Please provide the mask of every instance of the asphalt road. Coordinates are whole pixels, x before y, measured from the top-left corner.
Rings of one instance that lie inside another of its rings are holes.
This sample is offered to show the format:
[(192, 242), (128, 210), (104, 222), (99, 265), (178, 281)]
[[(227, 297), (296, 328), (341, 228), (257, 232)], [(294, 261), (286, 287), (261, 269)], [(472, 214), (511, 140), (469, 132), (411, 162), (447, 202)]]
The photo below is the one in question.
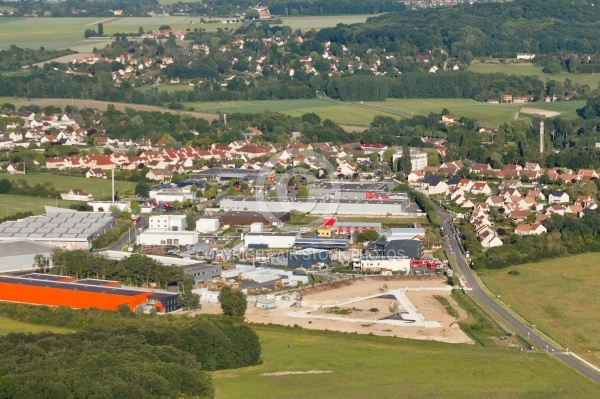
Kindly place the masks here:
[(453, 228), (452, 215), (438, 207), (437, 210), (441, 225), (448, 239), (442, 240), (442, 244), (447, 252), (451, 252), (455, 255), (460, 271), (468, 284), (473, 289), (472, 293), (485, 303), (504, 319), (502, 324), (509, 325), (517, 333), (541, 350), (545, 350), (565, 363), (596, 382), (600, 383), (600, 374), (594, 370), (589, 368), (585, 365), (545, 340), (531, 329), (513, 316), (502, 307), (483, 290), (475, 278), (460, 248), (455, 232)]

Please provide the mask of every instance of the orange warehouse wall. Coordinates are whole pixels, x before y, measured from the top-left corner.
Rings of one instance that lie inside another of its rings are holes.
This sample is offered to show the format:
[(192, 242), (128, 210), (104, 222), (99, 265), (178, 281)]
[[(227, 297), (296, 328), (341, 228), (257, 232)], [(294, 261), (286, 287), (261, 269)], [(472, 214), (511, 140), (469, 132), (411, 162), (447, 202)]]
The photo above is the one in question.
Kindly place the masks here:
[(127, 303), (133, 311), (139, 305), (147, 302), (147, 296), (151, 293), (147, 292), (140, 292), (138, 295), (128, 296), (109, 293), (101, 293), (64, 289), (49, 287), (33, 286), (0, 282), (0, 300), (27, 303), (55, 306), (66, 306), (74, 308), (86, 308), (93, 307), (105, 310), (115, 310), (119, 305)]

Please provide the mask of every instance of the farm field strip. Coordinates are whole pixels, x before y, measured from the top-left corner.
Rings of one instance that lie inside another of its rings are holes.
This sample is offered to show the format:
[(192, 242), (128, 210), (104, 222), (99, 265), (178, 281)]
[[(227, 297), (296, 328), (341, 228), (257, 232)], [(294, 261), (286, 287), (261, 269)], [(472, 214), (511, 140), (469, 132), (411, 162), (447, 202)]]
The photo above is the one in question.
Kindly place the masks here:
[[(49, 173), (45, 174), (11, 175), (0, 175), (0, 179), (7, 179), (12, 182), (21, 179), (27, 181), (30, 187), (39, 184), (43, 184), (47, 182), (51, 182), (54, 188), (62, 192), (66, 192), (73, 188), (78, 188), (93, 195), (95, 199), (110, 198), (111, 194), (111, 183), (110, 179), (96, 179), (81, 177), (53, 175)], [(122, 195), (128, 192), (133, 192), (136, 183), (123, 181), (115, 180), (115, 191)], [(54, 202), (54, 199), (49, 200)]]
[(543, 261), (536, 263), (515, 266), (500, 270), (490, 270), (480, 271), (479, 275), (491, 292), (497, 295), (516, 312), (551, 338), (597, 366), (600, 366), (600, 322), (596, 310), (600, 304), (600, 295), (597, 288), (600, 281), (596, 268), (600, 262), (600, 253), (590, 253)]

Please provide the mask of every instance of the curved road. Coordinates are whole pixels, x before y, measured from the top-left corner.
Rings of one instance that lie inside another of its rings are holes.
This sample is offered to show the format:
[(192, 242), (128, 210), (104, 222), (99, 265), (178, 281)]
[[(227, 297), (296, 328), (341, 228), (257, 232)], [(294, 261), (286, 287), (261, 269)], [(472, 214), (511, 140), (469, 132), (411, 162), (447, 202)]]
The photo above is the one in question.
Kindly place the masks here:
[(484, 302), (504, 319), (504, 324), (508, 324), (523, 337), (527, 337), (527, 339), (539, 348), (545, 350), (565, 363), (596, 382), (600, 383), (600, 374), (559, 349), (545, 340), (524, 324), (513, 316), (502, 307), (482, 289), (473, 274), (461, 250), (453, 228), (452, 215), (436, 206), (441, 225), (447, 233), (448, 240), (443, 240), (442, 244), (447, 252), (451, 252), (455, 254), (459, 269), (468, 284), (472, 289), (474, 294)]

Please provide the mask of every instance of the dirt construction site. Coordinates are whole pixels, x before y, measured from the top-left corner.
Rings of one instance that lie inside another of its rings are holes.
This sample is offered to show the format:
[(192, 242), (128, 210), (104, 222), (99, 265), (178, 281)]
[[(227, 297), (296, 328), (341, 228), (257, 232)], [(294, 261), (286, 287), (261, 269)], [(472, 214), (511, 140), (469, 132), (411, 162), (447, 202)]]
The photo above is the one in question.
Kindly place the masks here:
[[(446, 280), (438, 277), (413, 279), (388, 277), (367, 277), (341, 281), (331, 284), (303, 289), (286, 294), (263, 297), (258, 300), (249, 300), (246, 318), (251, 323), (269, 323), (292, 326), (297, 325), (307, 329), (330, 330), (418, 339), (457, 343), (472, 343), (471, 339), (461, 330), (456, 322), (467, 318), (466, 312), (460, 308), (451, 295), (451, 287), (446, 284)], [(443, 296), (459, 314), (459, 318), (452, 317), (434, 296)], [(220, 313), (219, 304), (204, 304), (201, 313)]]

